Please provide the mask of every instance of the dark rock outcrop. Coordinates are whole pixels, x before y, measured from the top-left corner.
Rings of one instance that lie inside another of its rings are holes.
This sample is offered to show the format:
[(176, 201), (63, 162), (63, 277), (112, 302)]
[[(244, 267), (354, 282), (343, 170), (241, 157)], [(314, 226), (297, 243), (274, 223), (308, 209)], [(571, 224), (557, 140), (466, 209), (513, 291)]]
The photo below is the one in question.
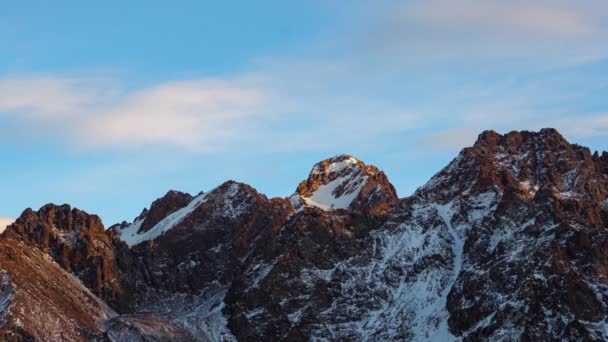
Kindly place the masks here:
[(146, 209), (140, 214), (139, 218), (144, 220), (137, 233), (142, 233), (147, 231), (170, 214), (184, 207), (192, 201), (193, 197), (189, 194), (171, 190), (161, 198), (157, 199), (151, 204), (150, 209)]
[(34, 245), (50, 255), (62, 268), (78, 277), (92, 292), (115, 307), (120, 307), (121, 302), (126, 294), (120, 281), (121, 277), (116, 266), (112, 244), (99, 217), (66, 205), (59, 205), (48, 204), (36, 211), (27, 208), (14, 223), (6, 228), (4, 235)]
[(372, 165), (366, 165), (358, 159), (348, 155), (341, 155), (322, 161), (313, 166), (308, 178), (300, 183), (291, 199), (297, 208), (302, 205), (315, 206), (327, 210), (345, 209), (365, 211), (368, 215), (378, 212), (381, 216), (398, 202), (396, 190), (388, 180), (384, 172)]

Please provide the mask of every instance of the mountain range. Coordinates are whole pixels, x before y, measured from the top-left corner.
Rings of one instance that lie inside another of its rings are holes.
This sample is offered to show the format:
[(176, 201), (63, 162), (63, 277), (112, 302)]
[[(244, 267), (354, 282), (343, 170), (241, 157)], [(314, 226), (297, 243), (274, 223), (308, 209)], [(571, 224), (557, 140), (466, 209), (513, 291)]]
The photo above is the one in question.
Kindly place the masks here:
[(465, 148), (449, 164), (408, 197), (400, 198), (384, 172), (349, 155), (341, 155), (318, 162), (288, 198), (268, 198), (249, 185), (229, 180), (211, 191), (192, 194), (171, 190), (133, 219), (106, 228), (99, 217), (66, 205), (47, 204), (38, 210), (27, 209), (0, 235), (0, 341), (521, 341), (592, 341), (608, 339), (608, 153), (598, 153), (569, 142), (553, 128), (537, 132), (481, 133), (472, 147)]

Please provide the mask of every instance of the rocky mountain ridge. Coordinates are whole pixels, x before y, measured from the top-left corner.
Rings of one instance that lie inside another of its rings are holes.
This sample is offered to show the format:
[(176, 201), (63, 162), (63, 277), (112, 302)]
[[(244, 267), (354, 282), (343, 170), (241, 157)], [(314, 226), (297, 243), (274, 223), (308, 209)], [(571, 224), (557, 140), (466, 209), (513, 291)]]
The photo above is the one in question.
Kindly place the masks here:
[[(473, 146), (465, 149), (448, 165), (411, 196), (400, 199), (383, 171), (343, 154), (317, 163), (291, 197), (269, 199), (246, 184), (229, 181), (210, 191), (194, 196), (172, 190), (154, 202), (131, 223), (124, 222), (105, 230), (97, 217), (66, 206), (47, 205), (36, 212), (29, 209), (3, 233), (0, 243), (46, 260), (36, 268), (65, 274), (45, 292), (71, 303), (82, 293), (89, 293), (92, 307), (74, 308), (57, 305), (57, 313), (76, 318), (67, 325), (64, 338), (50, 322), (25, 322), (22, 306), (45, 301), (44, 297), (17, 296), (28, 281), (24, 269), (31, 261), (8, 262), (9, 254), (0, 259), (0, 307), (0, 331), (6, 339), (67, 340), (76, 336), (81, 340), (227, 341), (234, 340), (401, 340), (424, 341), (604, 340), (608, 338), (608, 156), (568, 142), (553, 128), (535, 132), (513, 132), (503, 135), (490, 131), (483, 132)], [(85, 285), (73, 294), (57, 288), (75, 281)], [(49, 277), (33, 275), (36, 284)], [(86, 309), (89, 314), (74, 313)]]

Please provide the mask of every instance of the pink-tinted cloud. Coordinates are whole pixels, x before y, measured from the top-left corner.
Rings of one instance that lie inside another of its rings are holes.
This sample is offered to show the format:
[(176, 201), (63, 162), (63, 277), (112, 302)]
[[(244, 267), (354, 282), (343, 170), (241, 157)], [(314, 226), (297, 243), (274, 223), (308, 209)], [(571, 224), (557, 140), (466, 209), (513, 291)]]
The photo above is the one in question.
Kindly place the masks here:
[(206, 149), (221, 145), (228, 139), (232, 139), (242, 133), (243, 127), (267, 115), (274, 115), (269, 93), (260, 85), (245, 79), (209, 79), (166, 82), (132, 92), (119, 93), (110, 83), (90, 81), (76, 77), (71, 78), (44, 76), (0, 80), (0, 115), (9, 116), (18, 122), (20, 127), (50, 131), (68, 141), (94, 146), (125, 146), (155, 144), (173, 144)]
[(0, 233), (2, 233), (8, 225), (12, 224), (13, 223), (15, 219), (14, 218), (0, 217)]

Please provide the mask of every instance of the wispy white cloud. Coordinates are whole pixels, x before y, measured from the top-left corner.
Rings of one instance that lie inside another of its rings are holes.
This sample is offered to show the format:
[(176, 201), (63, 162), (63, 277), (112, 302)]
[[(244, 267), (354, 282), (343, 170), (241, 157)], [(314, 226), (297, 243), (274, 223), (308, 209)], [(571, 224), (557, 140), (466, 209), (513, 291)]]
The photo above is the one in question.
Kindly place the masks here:
[[(603, 42), (608, 33), (608, 3), (601, 1), (572, 2), (568, 1), (433, 0), (427, 1), (415, 0), (380, 6), (363, 5), (365, 19), (341, 20), (343, 27), (328, 35), (328, 42), (315, 42), (305, 54), (260, 57), (250, 71), (230, 77), (167, 81), (127, 90), (123, 89), (119, 77), (92, 79), (80, 76), (40, 75), (0, 79), (0, 115), (16, 122), (15, 127), (25, 136), (42, 135), (89, 147), (126, 147), (156, 145), (172, 145), (199, 150), (217, 150), (236, 143), (249, 147), (275, 150), (311, 149), (372, 142), (377, 138), (419, 127), (431, 128), (428, 137), (422, 137), (419, 142), (436, 149), (464, 143), (481, 130), (491, 128), (524, 128), (541, 127), (548, 122), (542, 115), (531, 115), (542, 98), (516, 82), (503, 86), (513, 73), (522, 73), (518, 68), (506, 67), (491, 75), (472, 75), (483, 79), (472, 85), (462, 65), (472, 66), (486, 58), (532, 57), (537, 68), (558, 61), (576, 61), (608, 55), (608, 49)], [(576, 128), (577, 134), (603, 135), (602, 120), (594, 126)], [(446, 75), (434, 69), (434, 62), (451, 64)], [(418, 63), (427, 63), (433, 67), (417, 69)], [(447, 124), (455, 128), (445, 130)]]
[(96, 96), (90, 91), (85, 89), (83, 80), (59, 77), (47, 75), (33, 77), (9, 78), (0, 80), (0, 112), (18, 112), (33, 118), (43, 119), (47, 117), (56, 119), (62, 117), (67, 117), (75, 115), (75, 111), (81, 110), (95, 101)]
[(276, 114), (278, 102), (264, 86), (245, 79), (236, 80), (202, 80), (170, 82), (158, 85), (129, 94), (107, 108), (96, 109), (81, 125), (82, 131), (76, 132), (82, 142), (97, 145), (141, 145), (155, 143), (171, 143), (185, 146), (206, 148), (220, 146), (228, 140), (235, 139), (258, 120), (267, 119)]
[[(164, 82), (132, 91), (121, 91), (118, 80), (97, 82), (76, 77), (68, 78), (53, 76), (0, 79), (0, 114), (15, 120), (26, 136), (42, 134), (84, 147), (132, 147), (152, 145), (174, 145), (201, 151), (218, 150), (235, 143), (268, 150), (309, 149), (348, 144), (386, 133), (410, 129), (420, 124), (418, 116), (391, 105), (363, 97), (354, 97), (347, 92), (332, 91), (322, 81), (322, 77), (306, 79), (301, 73), (278, 73), (267, 70), (263, 73), (247, 74), (234, 78), (214, 78)], [(328, 82), (333, 77), (326, 75), (324, 79)]]
[(47, 129), (52, 126), (55, 134), (67, 138), (69, 142), (95, 146), (103, 145), (125, 146), (167, 143), (205, 149), (219, 146), (238, 135), (257, 120), (275, 115), (279, 101), (271, 99), (272, 94), (254, 80), (245, 77), (237, 79), (209, 79), (166, 82), (130, 92), (121, 92), (114, 82), (98, 81), (75, 77), (68, 78), (62, 77), (44, 76), (38, 77), (15, 78), (0, 80), (0, 113), (10, 117), (29, 128)]

